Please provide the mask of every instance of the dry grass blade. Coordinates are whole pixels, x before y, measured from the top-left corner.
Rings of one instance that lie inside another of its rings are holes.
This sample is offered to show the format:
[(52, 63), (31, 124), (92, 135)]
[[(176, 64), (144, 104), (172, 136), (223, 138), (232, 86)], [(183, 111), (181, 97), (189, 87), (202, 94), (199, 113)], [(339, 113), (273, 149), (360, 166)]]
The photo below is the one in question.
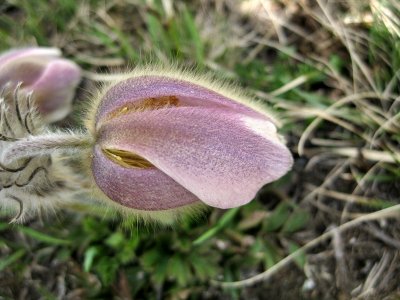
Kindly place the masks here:
[(400, 38), (400, 18), (398, 13), (400, 10), (400, 6), (397, 1), (393, 0), (386, 1), (370, 0), (370, 6), (373, 13), (376, 16), (381, 20), (389, 31), (390, 32)]
[[(260, 89), (254, 93), (281, 109), (285, 119), (297, 125), (291, 127), (292, 145), (297, 145), (297, 153), (308, 162), (303, 170), (306, 183), (302, 182), (300, 202), (303, 206), (311, 205), (316, 209), (315, 220), (322, 218), (319, 224), (327, 227), (354, 218), (364, 218), (367, 210), (398, 203), (398, 166), (400, 161), (399, 140), (399, 71), (394, 68), (398, 65), (398, 53), (393, 49), (398, 44), (394, 39), (392, 47), (376, 37), (376, 30), (384, 30), (380, 24), (397, 37), (399, 3), (395, 1), (331, 1), (320, 0), (316, 1), (280, 1), (289, 8), (281, 19), (279, 10), (269, 12), (253, 10), (256, 19), (273, 28), (285, 27), (285, 43), (280, 35), (271, 36), (261, 31), (253, 40), (257, 45), (257, 51), (252, 57), (262, 53), (263, 46), (267, 49), (284, 55), (289, 63), (306, 65), (326, 76), (322, 82), (314, 84), (312, 78), (306, 80), (306, 74), (296, 73), (281, 86), (268, 93)], [(251, 285), (260, 280), (268, 279), (286, 264), (284, 260), (264, 273), (250, 279), (234, 283), (220, 283), (225, 287), (241, 287)], [(355, 283), (345, 286), (344, 282), (336, 278), (338, 270), (343, 269), (337, 259), (336, 268), (331, 268), (329, 276), (336, 279), (335, 297), (339, 297), (341, 291), (350, 292)], [(364, 278), (358, 281), (361, 287), (373, 286), (376, 291), (388, 291), (383, 285), (367, 283), (360, 270), (348, 269), (350, 278)], [(392, 240), (383, 228), (386, 237), (380, 240), (375, 233), (368, 232), (382, 242), (395, 246), (398, 222), (394, 222), (395, 235)], [(341, 243), (347, 248), (357, 248), (358, 244), (351, 244), (350, 236), (340, 233)], [(306, 24), (307, 36), (313, 40), (304, 37), (304, 30), (297, 31), (298, 24)], [(355, 290), (352, 296), (372, 295)], [(338, 67), (333, 59), (334, 55), (344, 64)], [(388, 278), (388, 285), (398, 283), (395, 278)], [(309, 98), (317, 93), (324, 101)], [(360, 254), (362, 261), (369, 259), (375, 262), (377, 258), (367, 258)], [(356, 256), (348, 258), (350, 264), (355, 263)], [(369, 237), (364, 237), (362, 241), (369, 246)], [(256, 6), (260, 1), (244, 1)], [(330, 268), (332, 263), (326, 260), (324, 267)], [(303, 101), (293, 101), (297, 95)], [(332, 237), (330, 232), (323, 239)], [(347, 229), (347, 224), (338, 228)]]
[(325, 149), (325, 151), (344, 156), (354, 158), (361, 157), (371, 161), (379, 162), (396, 163), (400, 163), (400, 154), (392, 152), (384, 151), (380, 151), (364, 149), (354, 148), (346, 148), (342, 147), (344, 148)]
[(211, 281), (212, 284), (225, 288), (241, 288), (253, 285), (261, 281), (265, 281), (267, 280), (289, 264), (293, 262), (294, 259), (316, 246), (325, 241), (331, 238), (340, 231), (342, 233), (364, 222), (379, 220), (390, 218), (400, 218), (400, 204), (371, 213), (357, 218), (341, 225), (336, 228), (332, 229), (309, 242), (283, 259), (273, 266), (264, 272), (247, 279), (234, 282), (229, 282)]

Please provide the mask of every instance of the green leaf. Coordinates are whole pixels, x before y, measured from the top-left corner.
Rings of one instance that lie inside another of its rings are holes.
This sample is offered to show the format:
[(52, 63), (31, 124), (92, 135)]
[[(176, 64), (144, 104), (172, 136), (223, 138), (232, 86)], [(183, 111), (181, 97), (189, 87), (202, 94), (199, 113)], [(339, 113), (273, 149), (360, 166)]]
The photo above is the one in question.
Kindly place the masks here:
[[(300, 251), (298, 255), (296, 255), (294, 259), (295, 263), (299, 266), (300, 269), (303, 269), (306, 262), (306, 255), (304, 251)], [(289, 248), (290, 254), (291, 254), (301, 248), (300, 247), (300, 246), (293, 242), (289, 242)]]
[(309, 104), (317, 108), (326, 108), (329, 103), (329, 99), (326, 96), (315, 93), (304, 91), (298, 88), (294, 88), (296, 89), (292, 89), (292, 92)]
[(194, 47), (197, 62), (200, 64), (204, 64), (204, 47), (199, 33), (196, 25), (192, 16), (185, 6), (183, 8), (183, 15), (184, 25), (188, 31), (190, 35), (190, 38)]
[(9, 229), (10, 225), (8, 223), (4, 223), (0, 222), (0, 231), (2, 231), (8, 229)]
[(159, 249), (155, 248), (146, 252), (141, 256), (140, 260), (144, 268), (149, 271), (152, 271), (153, 265), (154, 267), (162, 257), (162, 256), (160, 253)]
[(2, 271), (7, 267), (15, 262), (19, 259), (24, 255), (26, 251), (24, 249), (20, 249), (12, 254), (8, 257), (4, 259), (0, 260), (0, 272)]
[(190, 259), (189, 260), (193, 268), (197, 278), (198, 278), (202, 281), (206, 281), (207, 279), (215, 277), (217, 274), (217, 270), (214, 264), (210, 263), (211, 262), (207, 259), (197, 254), (192, 254), (194, 255), (190, 255)]
[(188, 266), (182, 257), (178, 255), (176, 255), (171, 258), (170, 259), (168, 263), (168, 275), (172, 278), (176, 279), (179, 286), (186, 286), (189, 281), (191, 277), (191, 272)]
[(116, 34), (121, 47), (120, 48), (120, 53), (127, 58), (131, 62), (135, 62), (139, 61), (140, 58), (138, 54), (133, 47), (128, 35), (121, 31), (117, 28), (113, 28), (113, 30)]
[(265, 263), (267, 269), (270, 268), (274, 265), (281, 260), (281, 255), (279, 254), (279, 250), (277, 246), (274, 244), (268, 241), (265, 241), (265, 257), (264, 255)]
[(63, 262), (66, 262), (71, 259), (71, 250), (72, 249), (63, 247), (58, 250), (60, 251), (57, 251), (57, 259)]
[(238, 229), (242, 231), (245, 231), (256, 227), (260, 225), (262, 222), (267, 216), (267, 212), (265, 211), (260, 211), (256, 210), (258, 211), (254, 211), (241, 220), (238, 225)]
[[(227, 299), (237, 300), (241, 298), (240, 297), (238, 289), (234, 288), (226, 288), (228, 289), (224, 289), (224, 293), (227, 294)], [(229, 268), (225, 268), (224, 271), (224, 280), (229, 282), (232, 281), (236, 281), (237, 279), (235, 275), (234, 277), (234, 272)]]
[(289, 217), (285, 223), (283, 227), (282, 232), (286, 233), (290, 233), (295, 232), (305, 227), (307, 224), (310, 218), (310, 214), (309, 213), (305, 211), (300, 209), (297, 209), (293, 211), (293, 212)]
[(342, 70), (345, 65), (344, 61), (339, 55), (333, 54), (332, 54), (329, 59), (329, 64), (336, 72), (341, 73)]
[(47, 244), (56, 245), (68, 245), (72, 243), (70, 242), (72, 241), (55, 238), (42, 233), (31, 228), (19, 226), (15, 227), (20, 231), (27, 235), (36, 240)]
[(118, 259), (121, 263), (125, 264), (133, 260), (135, 256), (135, 251), (139, 243), (139, 237), (137, 236), (132, 236), (131, 238), (127, 240), (125, 238), (123, 245), (118, 249), (117, 250), (117, 255)]
[(291, 207), (289, 204), (285, 203), (280, 203), (275, 209), (270, 216), (267, 217), (266, 222), (265, 230), (270, 232), (279, 230), (287, 220), (290, 214)]
[(218, 227), (223, 228), (227, 226), (229, 222), (231, 222), (238, 212), (239, 212), (240, 208), (241, 207), (235, 207), (237, 208), (230, 209), (225, 213), (217, 223)]
[(163, 52), (168, 53), (169, 53), (171, 49), (169, 41), (165, 34), (165, 32), (163, 26), (159, 20), (154, 16), (150, 14), (148, 14), (146, 20), (147, 27), (153, 44), (157, 47), (163, 50)]
[(97, 254), (99, 253), (99, 249), (95, 246), (91, 246), (93, 247), (89, 247), (85, 252), (84, 257), (83, 268), (85, 272), (89, 272), (93, 264), (94, 259)]
[(222, 229), (226, 227), (231, 220), (235, 217), (238, 212), (240, 208), (238, 207), (228, 210), (214, 226), (199, 237), (193, 242), (193, 245), (199, 245), (203, 243), (214, 236), (215, 235)]
[(108, 285), (115, 280), (117, 270), (119, 269), (119, 265), (118, 264), (113, 257), (102, 256), (99, 261), (98, 260), (94, 266), (95, 269), (98, 273), (104, 285)]
[(102, 25), (98, 23), (94, 22), (90, 29), (90, 33), (89, 34), (98, 38), (104, 46), (105, 46), (109, 49), (113, 50), (113, 52), (117, 52), (121, 49), (120, 48), (116, 43), (110, 36), (109, 32), (107, 32), (107, 28), (106, 28)]
[(154, 272), (152, 276), (153, 279), (156, 284), (161, 284), (166, 280), (168, 273), (168, 259), (165, 257), (161, 257), (159, 261), (157, 263), (155, 267)]
[(125, 240), (125, 236), (120, 232), (116, 232), (112, 234), (105, 240), (105, 244), (111, 247), (112, 248), (116, 249), (120, 248), (123, 244)]

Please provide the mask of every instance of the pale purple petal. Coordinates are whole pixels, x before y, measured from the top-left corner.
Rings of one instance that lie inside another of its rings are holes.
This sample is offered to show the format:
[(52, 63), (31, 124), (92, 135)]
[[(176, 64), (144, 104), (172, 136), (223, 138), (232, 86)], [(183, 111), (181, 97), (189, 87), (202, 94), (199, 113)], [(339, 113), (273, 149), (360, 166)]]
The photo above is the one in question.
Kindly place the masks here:
[(61, 53), (59, 49), (53, 48), (26, 48), (9, 51), (0, 56), (0, 86), (9, 83), (16, 85), (21, 82), (23, 90), (33, 92), (38, 110), (40, 111), (46, 122), (53, 122), (61, 119), (71, 111), (71, 103), (77, 86), (81, 78), (81, 72), (79, 67), (71, 61), (61, 58)]
[(81, 74), (80, 68), (75, 64), (68, 60), (64, 59), (58, 59), (48, 63), (48, 64), (39, 78), (31, 85), (25, 89), (34, 91), (39, 111), (46, 114), (61, 108), (64, 107), (69, 109), (77, 86), (80, 80)]
[(28, 86), (32, 84), (41, 76), (44, 71), (49, 60), (48, 58), (44, 58), (39, 59), (28, 57), (23, 57), (17, 60), (8, 61), (8, 62), (0, 66), (0, 87), (9, 82), (12, 82), (16, 84), (22, 82), (23, 86)]
[(61, 56), (61, 52), (59, 49), (55, 48), (49, 48), (41, 47), (37, 48), (35, 47), (30, 47), (32, 48), (28, 48), (14, 49), (4, 53), (0, 56), (0, 65), (2, 65), (9, 61), (22, 58), (25, 57), (41, 57), (56, 58)]
[[(292, 157), (289, 151), (278, 139), (273, 125), (269, 120), (261, 118), (258, 113), (247, 113), (246, 107), (238, 106), (237, 112), (232, 109), (235, 105), (225, 104), (221, 107), (217, 105), (190, 107), (176, 107), (130, 113), (115, 117), (100, 126), (98, 143), (102, 148), (117, 149), (133, 152), (143, 157), (178, 183), (198, 197), (202, 201), (209, 205), (221, 208), (229, 208), (245, 204), (250, 201), (264, 184), (276, 180), (287, 172), (292, 164)], [(201, 98), (204, 94), (195, 94)]]
[(180, 99), (180, 106), (191, 106), (210, 107), (230, 109), (252, 117), (266, 119), (266, 116), (240, 103), (234, 101), (208, 88), (186, 81), (170, 78), (163, 76), (142, 76), (132, 78), (119, 83), (107, 91), (98, 109), (96, 116), (96, 122), (104, 120), (106, 116), (119, 107), (137, 102), (144, 99), (166, 97), (174, 96)]
[(94, 157), (92, 163), (93, 175), (97, 184), (104, 193), (112, 200), (124, 206), (140, 210), (147, 210), (151, 211), (166, 210), (184, 206), (199, 201), (197, 197), (177, 183), (170, 177), (161, 171), (155, 168), (140, 169), (138, 168), (126, 168), (116, 164), (106, 157), (97, 145), (94, 150)]

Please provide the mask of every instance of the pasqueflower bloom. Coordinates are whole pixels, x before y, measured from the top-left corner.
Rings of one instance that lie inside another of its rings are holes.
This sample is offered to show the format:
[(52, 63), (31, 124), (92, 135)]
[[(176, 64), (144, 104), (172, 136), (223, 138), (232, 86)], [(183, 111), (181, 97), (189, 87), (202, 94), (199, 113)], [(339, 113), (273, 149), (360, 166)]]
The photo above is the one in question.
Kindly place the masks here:
[[(71, 151), (83, 160), (82, 168), (89, 176), (81, 183), (82, 191), (89, 189), (88, 195), (100, 200), (126, 215), (133, 214), (145, 219), (152, 219), (170, 223), (184, 212), (190, 212), (205, 205), (225, 209), (243, 205), (252, 200), (263, 185), (278, 179), (289, 171), (293, 162), (292, 156), (278, 133), (273, 116), (261, 105), (250, 100), (235, 88), (179, 71), (163, 71), (156, 68), (136, 71), (109, 85), (91, 101), (91, 107), (86, 117), (86, 130), (82, 132), (54, 132), (39, 130), (32, 131), (24, 120), (34, 119), (32, 113), (18, 111), (17, 107), (30, 107), (17, 101), (14, 119), (18, 121), (20, 128), (32, 133), (18, 139), (6, 138), (6, 133), (10, 133), (5, 126), (3, 136), (4, 150), (0, 158), (5, 164), (22, 162), (23, 158), (40, 158), (54, 153), (58, 150)], [(37, 167), (30, 177), (39, 179), (37, 174), (41, 171), (46, 183), (51, 180), (47, 165)], [(15, 190), (21, 186), (18, 182), (11, 185)]]
[(234, 88), (220, 85), (207, 79), (194, 77), (185, 73), (165, 72), (156, 69), (135, 72), (104, 89), (93, 103), (88, 119), (87, 126), (93, 137), (93, 143), (89, 167), (97, 193), (102, 199), (115, 204), (122, 209), (147, 212), (178, 210), (201, 203), (220, 208), (231, 208), (246, 204), (253, 199), (262, 186), (281, 177), (291, 168), (293, 161), (292, 156), (277, 132), (274, 118), (262, 106), (249, 100)]
[(0, 87), (4, 86), (8, 83), (14, 85), (21, 84), (21, 91), (26, 93), (33, 92), (36, 106), (38, 110), (46, 122), (53, 122), (64, 118), (71, 110), (71, 103), (77, 86), (81, 79), (81, 73), (80, 69), (76, 64), (69, 60), (62, 58), (60, 50), (53, 48), (25, 48), (10, 51), (5, 53), (0, 56)]

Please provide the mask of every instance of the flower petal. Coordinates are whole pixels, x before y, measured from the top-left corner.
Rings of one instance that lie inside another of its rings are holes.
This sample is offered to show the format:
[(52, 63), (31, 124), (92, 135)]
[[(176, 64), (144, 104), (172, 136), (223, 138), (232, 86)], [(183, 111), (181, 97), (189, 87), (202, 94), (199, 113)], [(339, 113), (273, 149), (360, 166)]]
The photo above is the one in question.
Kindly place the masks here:
[(20, 82), (22, 82), (21, 88), (25, 91), (33, 91), (37, 107), (41, 113), (46, 123), (53, 122), (61, 119), (70, 112), (72, 99), (76, 88), (81, 78), (81, 72), (79, 67), (71, 61), (61, 58), (61, 53), (59, 49), (53, 48), (27, 48), (9, 51), (0, 56), (0, 86), (10, 83), (15, 86)]
[(65, 59), (59, 59), (49, 62), (46, 68), (39, 78), (34, 83), (25, 89), (34, 91), (36, 101), (39, 110), (42, 114), (46, 115), (53, 112), (57, 112), (55, 119), (62, 119), (70, 110), (72, 100), (75, 93), (75, 90), (81, 79), (81, 72), (79, 67), (74, 63)]
[(24, 86), (27, 86), (35, 82), (39, 76), (41, 76), (46, 66), (48, 59), (41, 58), (40, 60), (28, 57), (23, 57), (17, 60), (10, 61), (0, 66), (0, 87), (9, 82), (14, 82), (15, 84), (22, 81)]
[(268, 119), (265, 115), (249, 107), (222, 95), (208, 88), (187, 81), (161, 76), (144, 76), (134, 77), (121, 82), (109, 89), (103, 98), (97, 112), (95, 122), (101, 122), (107, 118), (116, 109), (139, 102), (144, 99), (150, 99), (174, 96), (179, 98), (179, 106), (189, 106), (210, 107), (230, 109), (252, 117)]
[(30, 48), (24, 48), (11, 50), (2, 54), (0, 57), (0, 65), (2, 65), (9, 61), (22, 58), (23, 57), (44, 57), (53, 58), (60, 57), (61, 55), (61, 51), (57, 48), (36, 47), (32, 47)]
[(199, 201), (197, 197), (177, 183), (170, 177), (156, 168), (149, 168), (145, 169), (135, 168), (125, 168), (109, 160), (103, 153), (99, 146), (95, 146), (92, 164), (93, 175), (96, 182), (100, 188), (109, 198), (123, 206), (140, 210), (155, 211), (172, 209), (190, 204)]
[(243, 114), (242, 106), (236, 111), (230, 105), (223, 107), (172, 107), (153, 110), (128, 112), (103, 122), (98, 131), (98, 144), (104, 149), (118, 149), (133, 152), (145, 158), (155, 166), (195, 195), (206, 204), (221, 208), (229, 208), (245, 204), (253, 199), (257, 192), (264, 184), (276, 180), (287, 172), (292, 164), (292, 157), (289, 151), (279, 140), (275, 131), (275, 127), (267, 118), (253, 117), (248, 114)]

